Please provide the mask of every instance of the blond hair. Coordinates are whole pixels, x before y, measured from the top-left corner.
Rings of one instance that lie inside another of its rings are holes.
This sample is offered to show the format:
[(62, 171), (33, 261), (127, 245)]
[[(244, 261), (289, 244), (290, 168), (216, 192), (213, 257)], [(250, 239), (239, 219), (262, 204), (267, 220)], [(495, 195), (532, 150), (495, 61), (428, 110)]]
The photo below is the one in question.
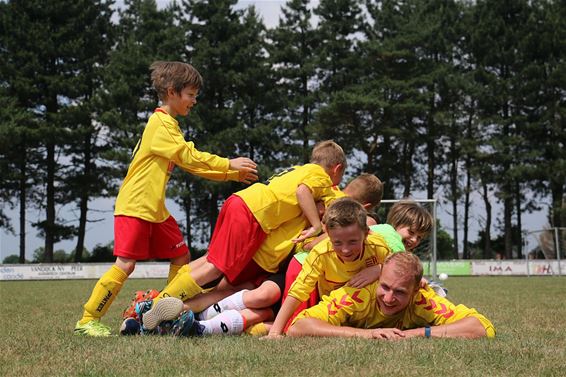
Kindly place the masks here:
[(318, 143), (314, 145), (311, 155), (310, 162), (322, 166), (325, 170), (329, 170), (335, 167), (336, 165), (341, 164), (344, 171), (348, 163), (344, 152), (342, 148), (338, 144), (331, 140), (326, 140)]
[(368, 230), (366, 221), (367, 213), (366, 211), (360, 203), (350, 198), (345, 197), (333, 201), (324, 214), (322, 221), (325, 225), (327, 229), (334, 229), (338, 227), (346, 227), (356, 223), (364, 232)]
[(407, 276), (411, 278), (415, 285), (412, 287), (419, 287), (419, 285), (423, 275), (423, 268), (421, 263), (419, 257), (414, 254), (410, 252), (404, 251), (406, 252), (399, 252), (390, 254), (386, 259), (383, 265), (384, 269), (386, 265), (395, 264), (390, 268), (394, 268), (395, 273), (399, 276)]
[(153, 88), (155, 89), (160, 100), (166, 100), (168, 88), (172, 87), (176, 93), (180, 93), (186, 86), (199, 90), (202, 86), (203, 80), (199, 72), (191, 65), (187, 63), (175, 61), (156, 61), (150, 65), (151, 77)]
[(372, 174), (363, 173), (348, 183), (344, 191), (347, 191), (348, 196), (363, 204), (369, 203), (370, 207), (365, 209), (370, 210), (378, 206), (382, 200), (383, 192), (383, 184), (378, 177)]
[(389, 211), (386, 222), (396, 229), (403, 226), (407, 226), (413, 231), (422, 234), (423, 237), (429, 234), (432, 229), (433, 221), (432, 215), (423, 207), (418, 203), (412, 200), (403, 200), (394, 204)]

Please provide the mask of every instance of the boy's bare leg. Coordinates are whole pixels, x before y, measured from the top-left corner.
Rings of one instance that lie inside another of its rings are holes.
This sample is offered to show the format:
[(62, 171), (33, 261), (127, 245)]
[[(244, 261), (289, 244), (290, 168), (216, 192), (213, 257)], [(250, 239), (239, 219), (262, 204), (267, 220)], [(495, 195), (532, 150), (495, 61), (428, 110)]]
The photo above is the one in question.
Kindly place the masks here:
[(243, 292), (243, 302), (246, 307), (252, 309), (256, 309), (269, 308), (279, 300), (281, 296), (281, 291), (279, 287), (275, 282), (269, 280), (263, 282), (258, 288), (251, 290)]

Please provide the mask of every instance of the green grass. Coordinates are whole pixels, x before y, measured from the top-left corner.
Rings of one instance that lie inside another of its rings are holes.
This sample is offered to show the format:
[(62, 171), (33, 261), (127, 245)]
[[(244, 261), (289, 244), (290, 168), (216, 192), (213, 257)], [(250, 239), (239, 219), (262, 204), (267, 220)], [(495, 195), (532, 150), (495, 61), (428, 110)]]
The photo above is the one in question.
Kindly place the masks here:
[[(0, 376), (200, 376), (380, 376), (566, 376), (566, 278), (550, 277), (453, 277), (445, 282), (451, 300), (477, 309), (491, 319), (497, 329), (497, 339), (461, 340), (416, 339), (394, 342), (353, 339), (284, 339), (277, 341), (267, 341), (248, 336), (203, 338), (135, 337), (88, 338), (74, 336), (72, 330), (82, 311), (81, 307), (96, 282), (90, 280), (14, 282), (0, 282)], [(136, 289), (162, 288), (164, 280), (129, 280), (103, 320), (116, 332), (121, 322), (121, 314)]]

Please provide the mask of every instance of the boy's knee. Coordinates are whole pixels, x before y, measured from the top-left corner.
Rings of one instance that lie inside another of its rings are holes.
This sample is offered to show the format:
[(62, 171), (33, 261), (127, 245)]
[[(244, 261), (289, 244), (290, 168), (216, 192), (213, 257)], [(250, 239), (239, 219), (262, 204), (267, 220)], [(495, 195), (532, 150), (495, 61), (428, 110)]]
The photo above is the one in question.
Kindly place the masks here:
[(135, 268), (136, 262), (135, 260), (120, 258), (120, 257), (116, 259), (115, 265), (123, 271), (129, 276), (133, 272)]
[(281, 297), (281, 293), (277, 286), (269, 285), (264, 287), (260, 287), (255, 294), (257, 300), (265, 304), (266, 306), (275, 304)]

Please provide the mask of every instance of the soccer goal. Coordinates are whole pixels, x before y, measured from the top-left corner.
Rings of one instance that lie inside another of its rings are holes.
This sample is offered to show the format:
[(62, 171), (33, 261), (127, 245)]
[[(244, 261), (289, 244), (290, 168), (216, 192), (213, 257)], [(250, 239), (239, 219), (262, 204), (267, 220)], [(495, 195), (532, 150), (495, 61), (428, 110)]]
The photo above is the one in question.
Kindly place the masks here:
[[(547, 228), (526, 232), (526, 239), (524, 239), (523, 252), (527, 266), (527, 272), (530, 276), (530, 271), (529, 264), (531, 260), (543, 259), (551, 261), (555, 260), (557, 270), (552, 270), (552, 274), (560, 276), (566, 272), (562, 270), (562, 263), (561, 263), (566, 255), (566, 227), (549, 227)], [(532, 249), (529, 248), (530, 242), (534, 237), (536, 247)]]
[[(408, 199), (418, 203), (428, 210), (432, 216), (433, 220), (432, 228), (431, 232), (427, 238), (422, 240), (419, 246), (416, 249), (414, 253), (418, 255), (422, 262), (425, 270), (425, 274), (429, 276), (433, 279), (437, 279), (437, 199), (416, 199), (410, 198)], [(396, 203), (406, 199), (383, 199), (376, 211), (380, 221), (385, 224), (390, 207)]]

